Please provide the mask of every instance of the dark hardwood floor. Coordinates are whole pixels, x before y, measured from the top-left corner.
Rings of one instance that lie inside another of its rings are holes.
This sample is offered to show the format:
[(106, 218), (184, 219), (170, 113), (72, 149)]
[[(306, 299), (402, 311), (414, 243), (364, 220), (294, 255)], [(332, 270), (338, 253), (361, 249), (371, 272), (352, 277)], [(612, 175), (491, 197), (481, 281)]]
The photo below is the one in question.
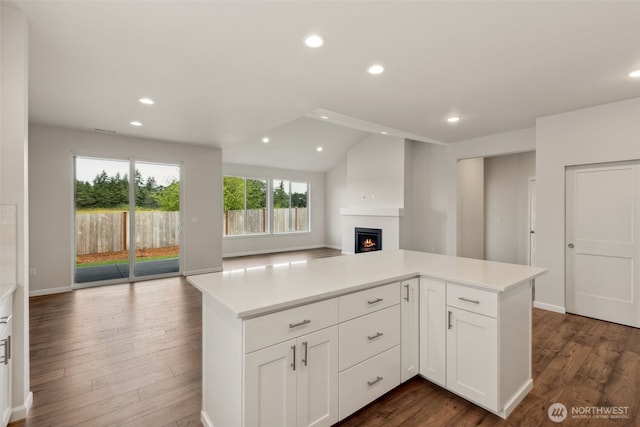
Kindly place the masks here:
[[(10, 426), (199, 426), (201, 398), (201, 295), (182, 278), (158, 280), (77, 290), (77, 292), (30, 298), (31, 386), (34, 396), (34, 404), (28, 418)], [(627, 407), (627, 418), (613, 420), (568, 418), (563, 425), (612, 426), (640, 426), (640, 330), (578, 316), (560, 314), (533, 309), (533, 367), (534, 389), (506, 421), (420, 378), (414, 378), (342, 422), (340, 427), (363, 426), (556, 426), (547, 416), (547, 409), (552, 403), (561, 402), (571, 411), (571, 407)], [(328, 249), (225, 260), (224, 269), (231, 269), (335, 255), (340, 252)]]

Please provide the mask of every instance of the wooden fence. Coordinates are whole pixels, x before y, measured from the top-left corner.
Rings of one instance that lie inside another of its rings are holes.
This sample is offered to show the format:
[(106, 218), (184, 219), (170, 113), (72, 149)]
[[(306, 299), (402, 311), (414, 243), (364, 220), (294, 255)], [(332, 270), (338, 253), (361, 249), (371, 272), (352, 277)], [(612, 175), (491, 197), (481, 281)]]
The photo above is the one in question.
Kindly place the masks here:
[[(243, 210), (228, 210), (223, 217), (223, 229), (225, 235), (257, 234), (266, 232), (268, 221), (266, 209), (248, 209), (246, 212), (246, 228), (245, 225), (245, 216)], [(301, 231), (309, 231), (309, 223), (308, 208), (280, 208), (272, 210), (273, 233), (277, 233)], [(290, 221), (291, 217), (292, 223)]]
[[(100, 253), (117, 252), (130, 249), (130, 243), (128, 239), (129, 216), (128, 212), (110, 212), (106, 213), (76, 213), (76, 255), (82, 255)], [(180, 225), (180, 215), (178, 211), (172, 212), (153, 212), (136, 212), (136, 249), (149, 248), (159, 248), (179, 245)]]

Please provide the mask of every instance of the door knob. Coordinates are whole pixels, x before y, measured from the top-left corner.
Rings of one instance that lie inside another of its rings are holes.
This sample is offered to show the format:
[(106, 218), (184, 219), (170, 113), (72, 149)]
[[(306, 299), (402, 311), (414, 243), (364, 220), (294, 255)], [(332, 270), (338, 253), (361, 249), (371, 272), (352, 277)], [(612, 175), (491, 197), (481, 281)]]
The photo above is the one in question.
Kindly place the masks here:
[(568, 243), (568, 247), (572, 249), (573, 247), (574, 249), (574, 244), (570, 243), (569, 245)]

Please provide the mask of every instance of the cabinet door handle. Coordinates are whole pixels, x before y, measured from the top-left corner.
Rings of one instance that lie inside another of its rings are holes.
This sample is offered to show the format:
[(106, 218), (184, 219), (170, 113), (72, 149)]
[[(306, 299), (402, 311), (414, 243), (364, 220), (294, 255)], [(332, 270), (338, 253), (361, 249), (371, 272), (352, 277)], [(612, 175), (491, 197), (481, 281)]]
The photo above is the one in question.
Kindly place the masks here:
[(5, 348), (4, 349), (4, 354), (2, 358), (0, 361), (1, 364), (7, 365), (11, 357), (11, 336), (8, 337), (8, 338), (0, 340), (0, 346)]
[(297, 323), (289, 324), (289, 328), (293, 328), (307, 324), (312, 322), (310, 321), (312, 320), (306, 320), (306, 319), (302, 321)]
[(452, 312), (450, 311), (448, 311), (448, 329), (451, 329), (452, 327)]
[(372, 336), (367, 336), (368, 340), (373, 340), (381, 336), (383, 336), (383, 333), (381, 332), (377, 332), (376, 334)]
[(367, 382), (368, 386), (370, 386), (370, 387), (381, 381), (383, 378), (384, 377), (377, 376), (375, 380)]
[(294, 372), (296, 369), (296, 347), (294, 344), (291, 348), (293, 352), (293, 361), (290, 366), (291, 366)]
[(478, 300), (469, 299), (464, 297), (458, 297), (459, 300), (475, 304), (480, 304), (480, 301)]
[(404, 286), (406, 290), (406, 294), (405, 301), (409, 302), (409, 284), (405, 284)]
[(367, 301), (367, 302), (369, 305), (377, 303), (383, 301), (383, 299), (381, 298), (377, 298), (374, 300)]
[(304, 355), (302, 361), (305, 367), (308, 363), (308, 344), (306, 341), (302, 343), (304, 350)]

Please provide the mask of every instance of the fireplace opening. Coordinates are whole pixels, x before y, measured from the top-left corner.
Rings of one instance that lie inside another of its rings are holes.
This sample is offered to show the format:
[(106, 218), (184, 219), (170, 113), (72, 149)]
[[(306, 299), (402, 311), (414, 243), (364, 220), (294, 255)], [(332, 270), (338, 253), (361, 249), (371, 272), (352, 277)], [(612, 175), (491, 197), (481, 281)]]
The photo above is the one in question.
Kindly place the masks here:
[(382, 229), (364, 228), (355, 227), (355, 253), (360, 253), (364, 252), (377, 251), (382, 249)]

